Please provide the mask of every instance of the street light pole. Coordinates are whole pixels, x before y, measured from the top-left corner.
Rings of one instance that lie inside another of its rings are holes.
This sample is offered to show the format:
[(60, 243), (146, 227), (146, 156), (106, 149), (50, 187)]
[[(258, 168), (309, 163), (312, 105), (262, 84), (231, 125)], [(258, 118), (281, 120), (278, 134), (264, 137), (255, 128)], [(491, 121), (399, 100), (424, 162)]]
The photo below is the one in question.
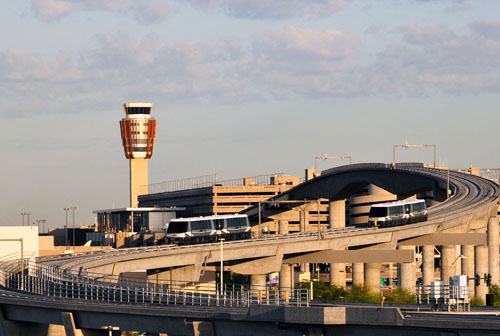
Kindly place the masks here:
[(72, 206), (71, 208), (72, 212), (73, 235), (73, 250), (74, 250), (76, 245), (75, 238), (75, 214), (76, 206)]
[(65, 214), (66, 215), (65, 218), (66, 218), (65, 223), (65, 238), (66, 248), (70, 247), (69, 246), (68, 237), (68, 210), (69, 212), (70, 208), (64, 208)]
[(465, 259), (468, 257), (462, 254), (459, 254), (452, 264), (454, 275), (458, 275), (456, 273), (456, 265), (455, 267), (456, 262), (460, 259)]
[(223, 242), (226, 240), (223, 238), (221, 238), (220, 241), (221, 242), (220, 247), (220, 277), (221, 291), (223, 291), (223, 287), (224, 283), (223, 277), (224, 271), (223, 266), (224, 268), (223, 261)]

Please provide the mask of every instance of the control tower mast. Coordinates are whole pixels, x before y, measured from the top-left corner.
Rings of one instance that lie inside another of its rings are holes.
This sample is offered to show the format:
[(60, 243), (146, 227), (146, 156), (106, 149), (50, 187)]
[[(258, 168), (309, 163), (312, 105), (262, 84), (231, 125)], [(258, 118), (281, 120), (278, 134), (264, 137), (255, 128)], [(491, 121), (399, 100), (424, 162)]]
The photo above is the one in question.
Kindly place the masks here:
[(120, 120), (121, 135), (126, 158), (129, 159), (130, 171), (130, 207), (134, 208), (138, 206), (138, 198), (140, 186), (144, 186), (148, 184), (148, 159), (152, 156), (155, 137), (156, 125), (156, 121), (151, 115), (152, 103), (147, 103), (134, 102), (132, 103), (124, 103), (124, 107), (126, 118)]

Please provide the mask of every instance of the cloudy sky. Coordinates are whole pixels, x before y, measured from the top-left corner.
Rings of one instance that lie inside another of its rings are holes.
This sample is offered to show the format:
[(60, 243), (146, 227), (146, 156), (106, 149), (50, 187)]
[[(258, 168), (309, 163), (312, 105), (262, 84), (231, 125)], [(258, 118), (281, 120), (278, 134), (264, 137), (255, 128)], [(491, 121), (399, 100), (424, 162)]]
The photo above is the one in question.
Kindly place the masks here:
[[(150, 183), (216, 173), (222, 179), (282, 172), (302, 176), (305, 168), (313, 168), (315, 155), (351, 155), (354, 162), (391, 162), (393, 144), (437, 144), (437, 162), (454, 168), (481, 167), (500, 167), (500, 158), (497, 154), (500, 94), (500, 1), (434, 0), (271, 0), (21, 0), (2, 2), (0, 14), (0, 142), (1, 165), (0, 184), (0, 225), (20, 225), (22, 212), (31, 211), (30, 221), (45, 218), (51, 228), (64, 225), (64, 207), (77, 206), (76, 224), (93, 223), (92, 210), (126, 206), (128, 198), (128, 167), (121, 144), (118, 120), (124, 117), (122, 103), (129, 101), (154, 102), (153, 114), (158, 121), (157, 141), (150, 165)], [(432, 162), (432, 150), (398, 150), (398, 160)], [(317, 162), (320, 170), (342, 163), (330, 160)]]

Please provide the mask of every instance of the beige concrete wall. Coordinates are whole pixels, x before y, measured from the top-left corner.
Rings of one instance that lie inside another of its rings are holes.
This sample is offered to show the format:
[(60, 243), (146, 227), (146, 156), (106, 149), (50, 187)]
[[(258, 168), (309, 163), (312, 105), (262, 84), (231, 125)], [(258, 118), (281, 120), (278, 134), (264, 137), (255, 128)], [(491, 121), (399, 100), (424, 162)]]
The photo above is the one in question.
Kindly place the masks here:
[(39, 247), (38, 230), (38, 226), (0, 226), (0, 260), (4, 260), (10, 258), (20, 258), (21, 244), (19, 241), (1, 241), (5, 239), (17, 239), (22, 238), (23, 242), (24, 256), (27, 257), (33, 255), (38, 256)]
[(40, 236), (38, 237), (39, 245), (39, 250), (54, 250), (54, 237), (52, 236)]

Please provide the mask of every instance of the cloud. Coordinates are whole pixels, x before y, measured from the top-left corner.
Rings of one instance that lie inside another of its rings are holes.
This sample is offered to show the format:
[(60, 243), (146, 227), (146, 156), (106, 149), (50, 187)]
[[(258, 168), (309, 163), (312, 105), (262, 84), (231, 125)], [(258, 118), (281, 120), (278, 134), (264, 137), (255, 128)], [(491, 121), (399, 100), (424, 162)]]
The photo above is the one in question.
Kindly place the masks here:
[(139, 22), (146, 24), (163, 22), (167, 17), (173, 13), (171, 6), (166, 3), (155, 0), (143, 0), (139, 1), (129, 0), (31, 0), (31, 6), (34, 14), (42, 20), (48, 22), (56, 20), (74, 13), (88, 11), (100, 11), (113, 12), (122, 15), (127, 15), (131, 16)]
[(454, 95), (475, 94), (490, 92), (498, 92), (498, 86), (500, 82), (500, 61), (497, 56), (500, 51), (500, 43), (498, 39), (493, 41), (483, 36), (491, 36), (495, 31), (496, 22), (488, 21), (486, 25), (481, 21), (471, 25), (473, 29), (466, 33), (456, 33), (441, 25), (404, 25), (395, 30), (401, 34), (402, 43), (393, 43), (377, 54), (371, 68), (364, 71), (368, 80), (364, 82), (364, 86), (376, 87), (378, 92), (417, 96), (441, 93)]
[(451, 31), (441, 25), (434, 25), (417, 24), (413, 25), (404, 25), (395, 30), (403, 34), (403, 41), (409, 44), (416, 45), (444, 44), (456, 38), (456, 35)]
[[(493, 38), (497, 33), (498, 21), (484, 20), (472, 23), (467, 32), (456, 32), (443, 25), (403, 25), (391, 31), (392, 41), (369, 51), (362, 40), (338, 30), (322, 30), (293, 26), (285, 27), (277, 31), (266, 31), (244, 40), (229, 36), (214, 42), (184, 41), (168, 42), (153, 33), (137, 39), (123, 33), (95, 35), (93, 46), (75, 53), (61, 53), (52, 58), (42, 57), (38, 54), (17, 49), (0, 50), (0, 88), (9, 101), (0, 106), (0, 115), (5, 116), (35, 113), (64, 113), (75, 108), (101, 110), (114, 107), (117, 101), (144, 99), (171, 105), (186, 104), (202, 106), (206, 104), (243, 104), (248, 102), (289, 99), (295, 97), (310, 99), (380, 95), (417, 97), (438, 94), (455, 95), (497, 92), (500, 85), (500, 39)], [(376, 38), (377, 34), (386, 34), (388, 29), (372, 29), (370, 38)], [(41, 111), (37, 106), (45, 106)]]
[(45, 61), (38, 55), (34, 53), (30, 53), (18, 49), (12, 48), (0, 53), (0, 63), (3, 69), (5, 78), (13, 82), (24, 83), (44, 81), (45, 82), (65, 82), (77, 80), (81, 78), (81, 71), (71, 63), (71, 55), (63, 53), (58, 54), (52, 64)]
[(283, 19), (306, 16), (327, 16), (344, 9), (348, 6), (347, 0), (275, 0), (271, 1), (265, 0), (255, 0), (251, 1), (243, 0), (190, 0), (191, 4), (196, 7), (206, 10), (219, 10), (227, 15), (238, 18), (261, 19)]
[(500, 21), (492, 19), (484, 19), (475, 22), (471, 24), (471, 28), (478, 34), (485, 38), (498, 41), (500, 38)]

